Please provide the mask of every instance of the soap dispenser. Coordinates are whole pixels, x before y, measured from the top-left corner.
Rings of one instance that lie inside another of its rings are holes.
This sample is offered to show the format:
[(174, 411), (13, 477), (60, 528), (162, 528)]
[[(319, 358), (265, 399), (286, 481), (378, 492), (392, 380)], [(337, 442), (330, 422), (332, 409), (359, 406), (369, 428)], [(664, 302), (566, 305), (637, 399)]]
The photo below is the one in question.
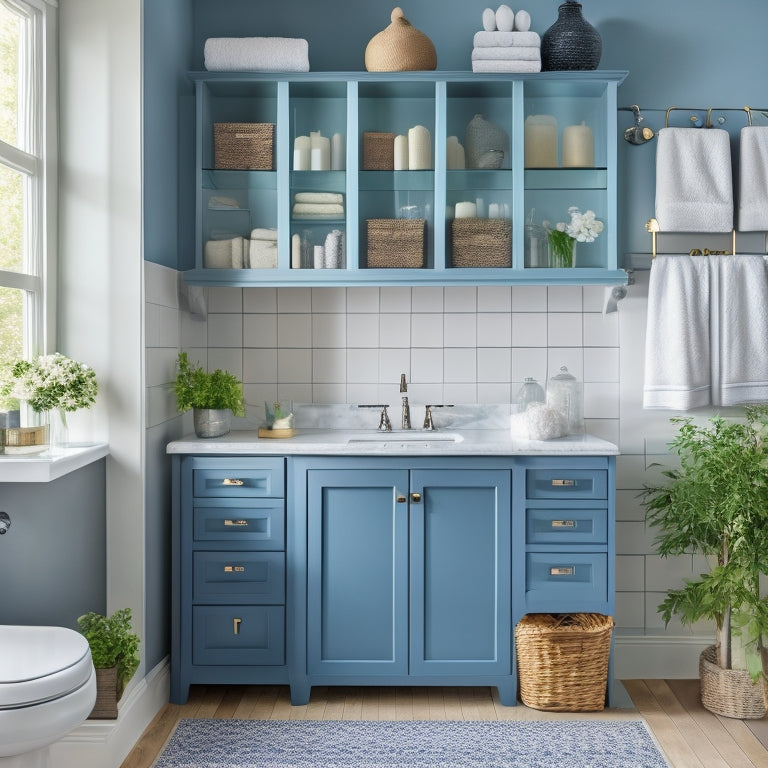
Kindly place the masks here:
[(550, 378), (547, 385), (546, 404), (550, 407), (560, 412), (565, 416), (568, 426), (568, 435), (579, 435), (584, 433), (583, 408), (583, 385), (568, 370), (566, 366), (561, 366), (560, 373)]

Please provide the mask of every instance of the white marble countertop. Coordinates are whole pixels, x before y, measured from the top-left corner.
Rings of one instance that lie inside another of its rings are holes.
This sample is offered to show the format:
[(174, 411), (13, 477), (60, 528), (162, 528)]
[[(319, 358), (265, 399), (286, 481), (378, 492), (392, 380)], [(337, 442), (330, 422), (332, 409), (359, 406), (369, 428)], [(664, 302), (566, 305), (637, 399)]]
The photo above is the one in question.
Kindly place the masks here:
[(0, 454), (0, 482), (49, 482), (83, 467), (108, 455), (110, 447), (105, 443), (79, 443), (70, 445), (53, 454), (47, 451), (37, 454)]
[(430, 432), (417, 429), (406, 431), (379, 432), (375, 429), (359, 430), (318, 429), (297, 429), (294, 437), (282, 439), (258, 437), (256, 430), (234, 430), (220, 438), (202, 439), (190, 435), (170, 443), (167, 447), (168, 454), (235, 455), (239, 454), (282, 455), (443, 455), (458, 456), (481, 455), (564, 455), (601, 456), (618, 454), (617, 445), (590, 435), (576, 435), (550, 440), (523, 440), (512, 438), (509, 429), (447, 429)]

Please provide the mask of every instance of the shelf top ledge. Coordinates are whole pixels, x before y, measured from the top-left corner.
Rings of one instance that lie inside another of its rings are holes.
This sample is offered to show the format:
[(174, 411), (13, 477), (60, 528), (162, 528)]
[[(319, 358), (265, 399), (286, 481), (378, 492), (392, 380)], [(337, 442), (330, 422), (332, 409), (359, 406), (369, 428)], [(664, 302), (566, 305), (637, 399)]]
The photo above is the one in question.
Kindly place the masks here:
[(48, 452), (32, 455), (21, 455), (4, 454), (0, 455), (0, 483), (15, 483), (50, 482), (109, 455), (108, 443), (76, 443), (63, 448), (61, 453), (52, 454)]
[(214, 82), (218, 81), (237, 82), (262, 81), (290, 81), (294, 82), (331, 81), (355, 81), (368, 82), (385, 81), (418, 82), (448, 81), (457, 82), (522, 80), (530, 82), (562, 81), (613, 82), (622, 83), (629, 73), (624, 70), (580, 70), (552, 71), (533, 73), (475, 73), (471, 71), (454, 71), (444, 70), (393, 72), (348, 71), (272, 72), (200, 71), (192, 71), (187, 74), (194, 81)]

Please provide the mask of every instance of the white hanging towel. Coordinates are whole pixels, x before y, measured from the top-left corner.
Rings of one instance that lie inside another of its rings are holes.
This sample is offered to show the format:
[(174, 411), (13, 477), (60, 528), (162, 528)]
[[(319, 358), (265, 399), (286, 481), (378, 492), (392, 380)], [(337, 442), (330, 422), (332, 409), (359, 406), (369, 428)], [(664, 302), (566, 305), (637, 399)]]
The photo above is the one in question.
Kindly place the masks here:
[(764, 257), (750, 255), (704, 256), (709, 264), (712, 302), (710, 312), (712, 405), (727, 406), (768, 401), (768, 269)]
[(653, 261), (650, 274), (645, 355), (645, 380), (642, 405), (646, 408), (663, 408), (683, 410), (704, 406), (710, 403), (710, 379), (709, 266), (707, 257), (675, 256), (658, 255)]
[(663, 232), (727, 232), (733, 229), (733, 189), (729, 135), (726, 130), (667, 127), (659, 130), (656, 160), (656, 182), (655, 215)]
[(739, 231), (755, 231), (768, 230), (768, 126), (745, 126), (740, 133), (740, 148), (738, 225)]

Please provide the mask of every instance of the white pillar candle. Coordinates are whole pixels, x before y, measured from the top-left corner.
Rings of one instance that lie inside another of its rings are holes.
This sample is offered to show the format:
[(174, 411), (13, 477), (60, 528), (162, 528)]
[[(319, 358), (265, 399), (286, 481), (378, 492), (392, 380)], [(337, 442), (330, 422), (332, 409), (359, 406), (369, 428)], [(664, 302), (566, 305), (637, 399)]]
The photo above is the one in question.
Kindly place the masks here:
[(409, 143), (407, 135), (396, 135), (394, 141), (394, 170), (409, 170)]
[(477, 216), (476, 202), (466, 201), (456, 203), (455, 208), (455, 218), (473, 218)]
[(493, 219), (497, 219), (501, 217), (500, 214), (500, 207), (498, 203), (490, 203), (488, 207), (488, 214), (489, 218)]
[(316, 171), (327, 171), (331, 169), (331, 155), (330, 138), (322, 136), (319, 132), (311, 134), (311, 170)]
[(295, 171), (301, 171), (310, 170), (311, 166), (311, 141), (309, 136), (297, 136), (294, 142), (294, 157), (293, 166)]
[(563, 131), (561, 151), (562, 167), (594, 167), (594, 146), (593, 131), (583, 122), (579, 125), (566, 126)]
[(314, 269), (320, 269), (324, 268), (325, 254), (325, 250), (324, 246), (315, 245), (314, 248)]
[(431, 169), (432, 165), (431, 160), (431, 139), (429, 131), (426, 127), (419, 125), (409, 129), (408, 136), (408, 157), (409, 163), (408, 168), (411, 170), (426, 170)]
[(558, 140), (556, 119), (549, 115), (531, 115), (525, 119), (524, 134), (524, 165), (528, 168), (542, 168), (557, 167), (557, 148)]
[(301, 236), (297, 233), (292, 235), (291, 242), (291, 269), (299, 269), (301, 266)]
[(448, 136), (446, 142), (446, 167), (450, 170), (460, 170), (465, 168), (465, 152), (463, 147), (459, 142), (457, 136)]
[(345, 170), (346, 164), (346, 148), (344, 135), (340, 133), (334, 133), (331, 143), (331, 170)]

